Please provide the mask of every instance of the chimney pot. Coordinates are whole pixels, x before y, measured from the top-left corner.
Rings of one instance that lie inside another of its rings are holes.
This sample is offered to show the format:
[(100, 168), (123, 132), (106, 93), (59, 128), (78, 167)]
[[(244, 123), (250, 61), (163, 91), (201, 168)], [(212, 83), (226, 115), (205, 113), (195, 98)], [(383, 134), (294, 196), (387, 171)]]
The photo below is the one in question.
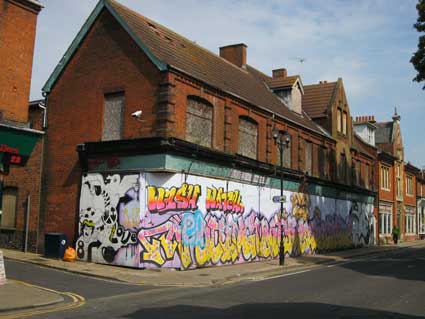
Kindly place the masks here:
[(244, 67), (246, 66), (247, 58), (247, 47), (245, 44), (241, 43), (240, 44), (228, 45), (229, 46), (220, 47), (220, 56), (235, 65), (239, 67)]
[(283, 68), (278, 69), (272, 70), (272, 75), (273, 79), (282, 78), (286, 78), (287, 76), (287, 69)]

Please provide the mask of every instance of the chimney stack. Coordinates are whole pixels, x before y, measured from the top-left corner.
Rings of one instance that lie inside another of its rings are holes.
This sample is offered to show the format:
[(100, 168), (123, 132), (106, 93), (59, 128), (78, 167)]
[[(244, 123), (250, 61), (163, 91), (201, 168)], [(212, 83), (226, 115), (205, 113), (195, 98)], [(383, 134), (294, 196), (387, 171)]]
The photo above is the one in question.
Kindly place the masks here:
[(229, 46), (220, 47), (220, 56), (235, 65), (243, 68), (246, 66), (247, 58), (247, 47), (245, 44), (241, 43), (240, 44), (228, 45)]
[(375, 116), (373, 115), (369, 115), (371, 116), (356, 116), (355, 118), (355, 122), (365, 122), (376, 123)]
[(287, 76), (287, 69), (283, 68), (278, 69), (272, 70), (272, 75), (273, 79), (284, 78), (288, 77)]

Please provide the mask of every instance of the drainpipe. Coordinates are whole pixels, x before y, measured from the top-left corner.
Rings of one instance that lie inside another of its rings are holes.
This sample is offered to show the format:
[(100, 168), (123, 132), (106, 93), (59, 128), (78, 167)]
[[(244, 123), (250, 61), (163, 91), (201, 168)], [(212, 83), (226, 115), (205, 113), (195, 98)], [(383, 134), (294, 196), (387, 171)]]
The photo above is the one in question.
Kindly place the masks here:
[(43, 130), (45, 133), (42, 138), (41, 151), (41, 158), (39, 180), (40, 180), (39, 189), (39, 198), (40, 200), (38, 214), (38, 222), (36, 238), (36, 253), (40, 253), (40, 250), (43, 251), (43, 247), (40, 247), (40, 242), (42, 243), (45, 241), (40, 239), (40, 234), (43, 234), (44, 230), (45, 212), (46, 208), (45, 181), (44, 173), (45, 169), (46, 158), (45, 148), (47, 136), (47, 124), (48, 116), (47, 118), (48, 100), (48, 93), (43, 91), (44, 102), (39, 104), (39, 107), (44, 110), (43, 119)]
[(29, 194), (28, 193), (27, 202), (26, 214), (25, 229), (25, 235), (24, 248), (24, 252), (27, 253), (28, 249), (28, 244), (29, 230), (30, 212), (31, 205), (30, 202), (31, 195)]

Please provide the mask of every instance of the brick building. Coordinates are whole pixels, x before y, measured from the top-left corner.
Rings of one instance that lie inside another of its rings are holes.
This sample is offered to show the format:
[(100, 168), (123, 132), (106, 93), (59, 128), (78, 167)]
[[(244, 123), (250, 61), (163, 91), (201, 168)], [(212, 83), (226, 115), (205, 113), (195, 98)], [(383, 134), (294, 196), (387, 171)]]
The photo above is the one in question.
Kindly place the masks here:
[[(374, 189), (371, 182), (374, 164), (373, 149), (353, 137), (349, 109), (341, 79), (334, 83), (324, 107), (324, 117), (315, 118), (306, 104), (321, 98), (302, 84), (301, 76), (289, 76), (284, 68), (274, 70), (270, 77), (247, 64), (248, 49), (245, 43), (221, 47), (217, 55), (147, 18), (111, 0), (101, 0), (96, 7), (43, 88), (47, 96), (49, 133), (46, 138), (40, 228), (45, 232), (64, 232), (74, 242), (80, 259), (136, 267), (175, 267), (181, 269), (277, 257), (280, 230), (285, 232), (284, 247), (288, 255), (366, 245), (372, 243)], [(280, 205), (272, 203), (272, 195), (279, 192), (279, 176), (283, 176), (287, 201), (284, 215), (285, 225), (277, 223)], [(275, 165), (280, 162), (278, 148), (272, 136), (272, 130), (285, 131), (288, 142), (283, 152), (283, 169)], [(188, 225), (198, 225), (190, 231)]]
[(376, 203), (379, 234), (377, 239), (379, 242), (386, 243), (392, 242), (392, 233), (393, 227), (400, 228), (401, 240), (414, 240), (418, 238), (418, 229), (417, 222), (419, 218), (417, 191), (420, 190), (417, 181), (419, 170), (411, 164), (405, 161), (400, 122), (401, 117), (395, 112), (391, 122), (376, 122), (374, 116), (368, 116), (356, 117), (354, 127), (363, 140), (372, 145), (376, 145), (378, 151), (376, 165), (376, 171), (379, 172), (375, 177), (375, 182), (378, 187), (378, 193), (376, 199)]
[[(37, 103), (28, 107), (37, 16), (43, 6), (36, 0), (0, 0), (0, 68), (1, 72), (0, 77), (0, 244), (7, 247), (26, 248), (31, 247), (34, 251), (36, 239), (35, 231), (37, 222), (39, 194), (37, 189), (40, 179), (38, 175), (40, 163), (39, 153), (33, 159), (31, 155), (35, 146), (37, 154), (40, 150), (40, 143), (36, 146), (43, 134), (38, 120), (41, 110)], [(27, 206), (31, 212), (31, 218), (26, 218)], [(29, 195), (33, 196), (33, 201), (28, 201)]]

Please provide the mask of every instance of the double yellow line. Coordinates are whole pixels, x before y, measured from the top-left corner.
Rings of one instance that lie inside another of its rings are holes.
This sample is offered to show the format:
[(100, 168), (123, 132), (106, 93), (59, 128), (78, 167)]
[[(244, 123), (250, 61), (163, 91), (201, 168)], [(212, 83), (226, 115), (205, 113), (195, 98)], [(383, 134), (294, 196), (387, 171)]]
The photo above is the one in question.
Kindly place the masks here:
[(61, 292), (51, 289), (31, 284), (22, 281), (14, 280), (14, 281), (24, 285), (44, 290), (64, 296), (73, 299), (71, 303), (47, 306), (40, 306), (40, 308), (25, 311), (25, 310), (14, 312), (8, 314), (2, 315), (0, 313), (0, 319), (11, 319), (32, 316), (49, 313), (69, 310), (77, 308), (83, 306), (85, 303), (85, 298), (77, 294), (70, 292)]

